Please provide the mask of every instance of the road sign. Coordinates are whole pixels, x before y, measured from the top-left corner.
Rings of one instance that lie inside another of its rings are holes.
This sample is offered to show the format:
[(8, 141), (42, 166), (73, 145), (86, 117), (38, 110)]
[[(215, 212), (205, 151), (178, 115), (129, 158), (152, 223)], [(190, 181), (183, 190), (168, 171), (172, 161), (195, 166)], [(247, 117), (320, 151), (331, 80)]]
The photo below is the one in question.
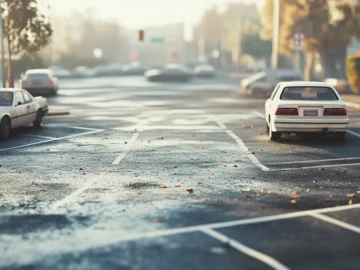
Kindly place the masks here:
[(149, 40), (153, 43), (164, 43), (165, 42), (165, 38), (161, 37), (154, 37)]
[(305, 37), (303, 33), (301, 32), (296, 32), (293, 37), (294, 42), (294, 46), (295, 50), (299, 51), (303, 50), (304, 43)]

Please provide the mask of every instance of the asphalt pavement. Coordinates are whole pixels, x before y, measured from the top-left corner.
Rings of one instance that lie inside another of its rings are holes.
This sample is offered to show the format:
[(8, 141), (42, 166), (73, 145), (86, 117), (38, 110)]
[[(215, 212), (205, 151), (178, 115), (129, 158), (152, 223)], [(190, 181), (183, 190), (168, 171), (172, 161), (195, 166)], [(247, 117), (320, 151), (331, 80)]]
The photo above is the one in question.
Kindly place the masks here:
[(264, 100), (239, 96), (239, 77), (223, 75), (214, 79), (194, 80), (188, 83), (149, 83), (141, 77), (122, 78), (72, 79), (62, 81), (58, 96), (47, 98), (51, 107), (65, 109), (69, 114), (48, 116), (40, 130), (29, 127), (16, 130), (8, 140), (0, 142), (0, 269), (346, 269), (359, 269), (360, 261), (360, 203), (360, 114), (357, 108), (349, 108), (351, 127), (345, 143), (338, 143), (330, 136), (284, 136), (281, 142), (270, 142), (266, 133), (264, 114)]

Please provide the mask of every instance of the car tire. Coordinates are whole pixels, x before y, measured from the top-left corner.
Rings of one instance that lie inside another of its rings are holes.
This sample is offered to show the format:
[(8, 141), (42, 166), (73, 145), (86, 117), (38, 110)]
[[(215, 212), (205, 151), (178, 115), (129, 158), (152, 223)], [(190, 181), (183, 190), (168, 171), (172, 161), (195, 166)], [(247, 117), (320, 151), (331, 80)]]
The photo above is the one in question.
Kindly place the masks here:
[(336, 141), (340, 142), (344, 142), (346, 139), (346, 132), (338, 132), (340, 133), (336, 133), (335, 136)]
[(43, 121), (44, 114), (42, 110), (39, 110), (37, 113), (35, 121), (33, 123), (34, 128), (38, 129), (41, 128), (42, 124), (42, 119)]
[(275, 141), (279, 141), (281, 138), (281, 133), (279, 132), (273, 132), (270, 126), (269, 131), (269, 136), (270, 140)]
[(9, 118), (5, 117), (1, 120), (0, 127), (0, 139), (3, 140), (7, 139), (10, 135), (11, 129), (11, 123)]

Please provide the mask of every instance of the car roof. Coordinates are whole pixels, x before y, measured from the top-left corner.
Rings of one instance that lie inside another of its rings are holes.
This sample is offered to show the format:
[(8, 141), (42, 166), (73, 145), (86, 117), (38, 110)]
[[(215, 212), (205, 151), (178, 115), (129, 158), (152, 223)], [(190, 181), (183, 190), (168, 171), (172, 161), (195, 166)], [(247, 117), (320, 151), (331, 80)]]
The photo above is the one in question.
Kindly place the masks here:
[(13, 92), (22, 91), (22, 89), (14, 88), (0, 88), (0, 92)]
[(29, 69), (31, 70), (27, 70), (26, 73), (28, 74), (43, 73), (51, 73), (51, 70), (47, 69)]
[(302, 86), (306, 86), (323, 87), (328, 87), (332, 88), (330, 87), (332, 86), (327, 83), (322, 82), (304, 81), (291, 81), (289, 82), (280, 82), (280, 85), (285, 88), (286, 87)]

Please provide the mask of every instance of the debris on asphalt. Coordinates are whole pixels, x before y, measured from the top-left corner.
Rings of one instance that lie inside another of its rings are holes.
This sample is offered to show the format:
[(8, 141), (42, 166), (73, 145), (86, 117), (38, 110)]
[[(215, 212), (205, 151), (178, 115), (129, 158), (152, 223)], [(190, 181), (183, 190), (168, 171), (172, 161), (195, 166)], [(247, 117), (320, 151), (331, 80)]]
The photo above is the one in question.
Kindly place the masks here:
[(349, 200), (348, 204), (351, 205), (352, 205), (353, 201), (351, 200)]
[(309, 187), (306, 191), (308, 194), (310, 192), (310, 188)]
[(265, 193), (269, 194), (273, 194), (274, 193), (270, 190)]
[(351, 193), (353, 194), (347, 194), (347, 197), (354, 198), (357, 196), (355, 193)]
[(86, 172), (82, 172), (82, 175), (86, 175)]
[(127, 144), (127, 141), (125, 141), (125, 144)]
[(164, 138), (164, 136), (156, 138), (159, 140), (163, 140)]
[(84, 170), (82, 169), (84, 168), (79, 168), (80, 171)]
[(238, 167), (238, 165), (233, 165), (233, 167)]
[(252, 129), (255, 127), (251, 125), (243, 125), (243, 128), (246, 129)]
[(178, 184), (174, 186), (177, 188), (182, 187), (180, 186), (182, 185)]
[(291, 202), (289, 203), (293, 204), (297, 204), (297, 200), (293, 199), (289, 201)]
[(190, 193), (190, 194), (194, 193), (194, 189), (187, 189), (186, 191)]
[(153, 221), (155, 223), (159, 222), (160, 221), (156, 218), (154, 218)]
[(291, 194), (291, 198), (298, 198), (298, 193), (295, 192)]
[(221, 150), (222, 153), (226, 153), (226, 151), (225, 150)]
[(159, 188), (168, 188), (168, 186), (163, 184), (159, 186), (161, 187)]
[(243, 161), (239, 158), (238, 158), (233, 161), (235, 162), (239, 162)]
[(37, 184), (36, 181), (32, 181), (32, 184), (35, 185)]

